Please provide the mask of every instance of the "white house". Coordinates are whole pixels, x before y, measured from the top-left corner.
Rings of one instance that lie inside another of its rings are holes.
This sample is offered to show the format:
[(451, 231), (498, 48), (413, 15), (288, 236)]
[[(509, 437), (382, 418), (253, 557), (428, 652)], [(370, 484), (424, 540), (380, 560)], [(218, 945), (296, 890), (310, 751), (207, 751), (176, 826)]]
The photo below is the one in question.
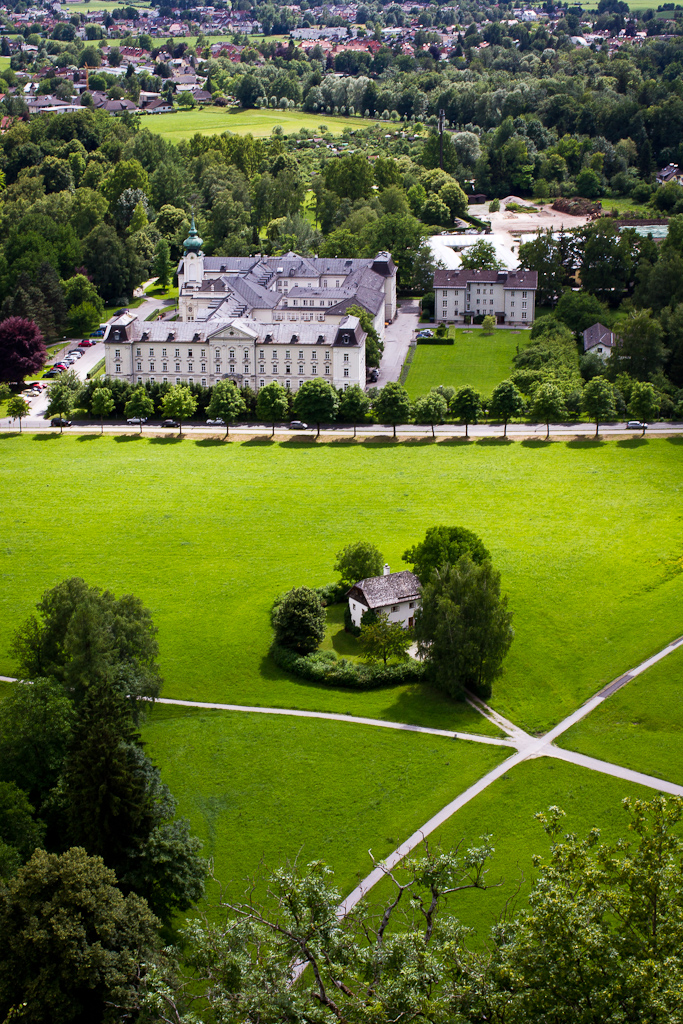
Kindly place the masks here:
[(600, 357), (604, 362), (609, 358), (617, 342), (614, 333), (608, 328), (598, 322), (587, 329), (582, 333), (584, 354), (594, 354)]
[(419, 607), (421, 599), (421, 584), (418, 578), (409, 570), (391, 573), (389, 565), (385, 565), (383, 575), (364, 579), (355, 584), (348, 592), (349, 607), (352, 621), (355, 626), (359, 627), (364, 613), (370, 609), (377, 613), (386, 615), (391, 623), (399, 623), (405, 628), (413, 627), (414, 623), (415, 610)]
[(436, 322), (471, 323), (476, 316), (493, 315), (499, 325), (532, 326), (535, 316), (535, 299), (538, 281), (537, 271), (481, 270), (452, 269), (434, 271), (434, 294), (435, 298), (434, 317)]

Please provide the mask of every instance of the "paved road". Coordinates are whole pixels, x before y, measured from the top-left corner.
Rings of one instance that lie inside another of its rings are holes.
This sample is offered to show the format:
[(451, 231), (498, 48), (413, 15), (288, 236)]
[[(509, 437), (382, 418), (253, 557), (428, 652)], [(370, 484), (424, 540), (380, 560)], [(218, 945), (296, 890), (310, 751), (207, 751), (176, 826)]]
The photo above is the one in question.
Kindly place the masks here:
[(390, 382), (398, 381), (403, 364), (419, 320), (419, 305), (416, 300), (405, 299), (399, 300), (400, 306), (393, 323), (385, 328), (384, 350), (380, 365), (380, 372), (379, 379), (375, 386), (381, 387)]

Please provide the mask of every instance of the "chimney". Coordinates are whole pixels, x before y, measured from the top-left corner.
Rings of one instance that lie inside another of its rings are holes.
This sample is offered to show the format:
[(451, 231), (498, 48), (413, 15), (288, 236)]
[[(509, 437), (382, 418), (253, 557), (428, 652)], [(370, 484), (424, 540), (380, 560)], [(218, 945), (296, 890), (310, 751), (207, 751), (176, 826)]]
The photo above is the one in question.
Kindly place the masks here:
[(390, 566), (386, 563), (383, 568), (383, 575), (386, 576), (390, 575)]

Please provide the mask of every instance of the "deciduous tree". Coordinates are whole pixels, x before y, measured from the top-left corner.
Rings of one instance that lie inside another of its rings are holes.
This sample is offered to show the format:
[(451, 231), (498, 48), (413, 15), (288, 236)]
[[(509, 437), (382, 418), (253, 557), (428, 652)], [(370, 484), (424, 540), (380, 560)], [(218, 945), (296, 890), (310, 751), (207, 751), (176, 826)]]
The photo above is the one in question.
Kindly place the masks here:
[(284, 388), (278, 382), (274, 381), (264, 387), (260, 388), (257, 395), (256, 410), (258, 418), (272, 424), (271, 438), (274, 434), (276, 421), (281, 421), (287, 418), (289, 408), (287, 395)]
[(21, 382), (27, 376), (42, 370), (47, 357), (43, 336), (36, 324), (32, 321), (21, 317), (11, 316), (0, 323), (0, 380), (8, 382)]
[(520, 416), (524, 409), (524, 402), (522, 394), (514, 383), (508, 379), (499, 383), (492, 392), (489, 408), (491, 415), (504, 420), (504, 437), (506, 437), (508, 421), (512, 418)]
[(411, 406), (408, 394), (404, 387), (396, 382), (390, 382), (378, 392), (373, 402), (373, 409), (380, 422), (390, 424), (393, 428), (393, 437), (396, 438), (396, 428), (398, 424), (408, 422), (410, 418)]
[(115, 405), (114, 399), (110, 390), (104, 387), (99, 387), (92, 393), (91, 404), (91, 409), (93, 414), (100, 417), (101, 423), (101, 433), (103, 433), (103, 419), (105, 415), (109, 415), (113, 410)]
[(599, 436), (599, 422), (616, 417), (613, 386), (605, 377), (596, 377), (585, 385), (582, 395), (582, 409), (596, 422), (596, 429), (595, 438)]
[(19, 420), (20, 430), (20, 434), (22, 431), (22, 418), (28, 415), (30, 411), (30, 407), (27, 401), (20, 396), (16, 395), (9, 399), (7, 406), (7, 413), (10, 418)]
[(469, 385), (464, 385), (457, 390), (450, 405), (451, 410), (455, 416), (465, 424), (466, 428), (466, 439), (468, 436), (469, 423), (476, 423), (482, 412), (481, 394), (473, 387)]
[(289, 591), (277, 607), (273, 616), (276, 642), (283, 647), (301, 654), (308, 654), (316, 650), (325, 636), (326, 619), (325, 612), (320, 596), (314, 591), (306, 587), (298, 587)]
[(435, 526), (427, 529), (425, 539), (407, 550), (402, 556), (404, 561), (413, 566), (413, 571), (424, 585), (428, 582), (434, 572), (446, 565), (455, 565), (463, 555), (467, 555), (476, 564), (480, 564), (491, 557), (482, 540), (473, 532), (463, 527)]
[(328, 381), (320, 379), (304, 382), (296, 393), (294, 404), (294, 410), (303, 420), (315, 422), (317, 429), (317, 437), (319, 436), (321, 421), (331, 423), (335, 420), (339, 404), (339, 398), (336, 391)]
[(229, 426), (246, 413), (246, 404), (233, 381), (219, 381), (213, 386), (211, 401), (206, 411), (209, 418), (219, 418), (223, 420), (226, 426), (226, 439), (229, 435)]
[(643, 422), (643, 437), (645, 433), (647, 421), (655, 419), (659, 415), (660, 405), (660, 398), (654, 386), (648, 382), (635, 382), (632, 387), (629, 403), (629, 409), (632, 415)]
[(414, 418), (416, 423), (425, 423), (431, 426), (433, 438), (435, 435), (435, 425), (443, 423), (448, 411), (448, 405), (445, 397), (437, 391), (430, 391), (428, 394), (417, 399), (414, 404), (413, 410)]
[(363, 579), (381, 575), (383, 566), (383, 556), (375, 545), (368, 541), (358, 541), (344, 547), (341, 551), (337, 552), (334, 570), (340, 573), (341, 583), (349, 587)]
[(379, 614), (374, 622), (366, 624), (361, 624), (359, 642), (364, 652), (366, 660), (373, 662), (381, 659), (386, 666), (388, 660), (393, 657), (402, 661), (408, 659), (407, 651), (413, 641), (412, 631), (404, 629), (400, 623), (391, 622), (386, 614)]
[(67, 382), (58, 381), (49, 387), (49, 402), (46, 411), (46, 417), (55, 416), (60, 417), (60, 435), (63, 431), (61, 420), (67, 418), (72, 410), (74, 402), (74, 392)]
[(152, 268), (153, 273), (157, 276), (159, 283), (163, 289), (167, 288), (171, 277), (172, 271), (170, 257), (170, 250), (168, 242), (163, 236), (157, 243)]
[(463, 555), (456, 563), (434, 571), (423, 589), (421, 607), (416, 614), (415, 631), (419, 652), (435, 685), (457, 699), (462, 699), (467, 689), (484, 698), (489, 698), (493, 681), (502, 671), (502, 665), (513, 639), (512, 615), (507, 608), (507, 598), (500, 595), (500, 574), (494, 570), (489, 559), (477, 564), (467, 555)]
[(357, 432), (357, 424), (364, 419), (370, 407), (370, 401), (369, 397), (360, 385), (353, 385), (345, 390), (341, 396), (339, 404), (339, 418), (344, 421), (353, 423), (355, 439)]
[(497, 270), (503, 268), (503, 264), (497, 257), (495, 248), (493, 244), (482, 239), (480, 239), (462, 253), (461, 264), (462, 268), (470, 270)]
[(533, 393), (531, 415), (535, 420), (546, 423), (547, 430), (546, 435), (546, 441), (549, 437), (549, 427), (551, 421), (561, 421), (566, 414), (566, 409), (563, 395), (558, 386), (552, 382), (548, 381), (540, 383)]
[(186, 385), (175, 385), (163, 396), (162, 403), (163, 416), (177, 419), (179, 423), (179, 436), (182, 436), (182, 423), (195, 413), (197, 406), (197, 400)]
[(139, 432), (142, 433), (143, 421), (154, 413), (154, 402), (148, 394), (143, 385), (138, 385), (132, 392), (125, 406), (125, 417), (139, 419)]

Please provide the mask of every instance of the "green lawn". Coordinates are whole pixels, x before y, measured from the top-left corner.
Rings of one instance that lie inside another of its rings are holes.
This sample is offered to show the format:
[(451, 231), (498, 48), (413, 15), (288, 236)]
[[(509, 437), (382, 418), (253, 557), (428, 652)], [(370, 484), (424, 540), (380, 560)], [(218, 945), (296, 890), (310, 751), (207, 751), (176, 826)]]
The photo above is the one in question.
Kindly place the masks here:
[(119, 593), (134, 592), (148, 605), (158, 626), (166, 697), (344, 712), (449, 728), (472, 727), (469, 710), (416, 686), (359, 693), (327, 689), (289, 677), (269, 661), (270, 608), (276, 595), (295, 585), (322, 585), (332, 580), (335, 554), (347, 543), (364, 537), (376, 543), (392, 569), (402, 569), (401, 554), (434, 523), (462, 524), (481, 535), (500, 571), (514, 617), (515, 639), (491, 703), (509, 718), (534, 732), (550, 727), (603, 685), (680, 635), (683, 576), (680, 571), (683, 439), (504, 443), (496, 439), (410, 444), (255, 440), (225, 444), (219, 439), (138, 438), (138, 434), (65, 436), (49, 433), (0, 436), (4, 496), (0, 508), (0, 623), (0, 673), (10, 675), (14, 666), (7, 649), (12, 631), (27, 616), (44, 589), (75, 573)]
[(363, 653), (359, 646), (357, 638), (345, 630), (344, 616), (346, 604), (337, 604), (326, 608), (327, 624), (326, 636), (321, 645), (321, 650), (333, 650), (339, 658), (344, 658), (354, 661), (361, 661)]
[(170, 114), (150, 115), (143, 120), (144, 127), (173, 141), (189, 138), (197, 132), (206, 135), (222, 134), (227, 131), (238, 134), (251, 134), (256, 137), (269, 137), (274, 127), (281, 126), (285, 134), (293, 134), (304, 128), (317, 132), (321, 124), (325, 124), (331, 134), (340, 135), (346, 127), (361, 129), (376, 123), (359, 117), (344, 117), (303, 113), (299, 111), (263, 110), (243, 110), (239, 108), (210, 107), (199, 107), (189, 111), (180, 111)]
[(203, 855), (214, 858), (216, 879), (229, 886), (233, 895), (243, 891), (242, 880), (250, 873), (262, 874), (289, 858), (304, 863), (321, 857), (335, 866), (338, 882), (346, 892), (372, 868), (367, 850), (384, 857), (463, 789), (497, 765), (507, 755), (505, 749), (423, 735), (341, 723), (254, 714), (196, 711), (158, 705), (144, 731), (147, 749), (179, 802), (179, 811), (190, 818), (194, 832), (204, 843)]
[(637, 203), (629, 197), (618, 197), (616, 198), (606, 197), (601, 200), (604, 211), (609, 211), (615, 208), (618, 210), (620, 215), (626, 217), (633, 215), (641, 216), (645, 218), (660, 217), (662, 216), (661, 212), (656, 212), (642, 204)]
[(602, 704), (589, 716), (561, 737), (560, 745), (570, 749), (683, 785), (683, 647), (629, 683)]
[(508, 377), (512, 369), (512, 359), (518, 347), (524, 347), (528, 339), (528, 332), (497, 328), (491, 335), (485, 335), (479, 327), (469, 328), (449, 328), (450, 336), (456, 338), (453, 346), (417, 345), (405, 384), (411, 399), (425, 394), (433, 387), (441, 384), (455, 386), (470, 384), (479, 390), (483, 395), (488, 396), (497, 384)]
[[(477, 946), (484, 940), (490, 928), (502, 914), (509, 900), (508, 913), (512, 914), (525, 901), (536, 873), (531, 858), (536, 853), (548, 860), (549, 842), (535, 815), (555, 804), (566, 812), (566, 831), (583, 836), (594, 826), (600, 828), (603, 840), (608, 843), (628, 834), (628, 818), (621, 805), (622, 798), (629, 795), (652, 800), (655, 791), (548, 758), (539, 758), (516, 766), (453, 816), (429, 837), (431, 847), (454, 848), (461, 840), (465, 848), (478, 845), (481, 836), (489, 834), (495, 851), (486, 881), (492, 887), (485, 891), (467, 891), (457, 895), (449, 902), (448, 912), (477, 931), (472, 943)], [(390, 886), (382, 881), (368, 898), (378, 903), (389, 895)]]

